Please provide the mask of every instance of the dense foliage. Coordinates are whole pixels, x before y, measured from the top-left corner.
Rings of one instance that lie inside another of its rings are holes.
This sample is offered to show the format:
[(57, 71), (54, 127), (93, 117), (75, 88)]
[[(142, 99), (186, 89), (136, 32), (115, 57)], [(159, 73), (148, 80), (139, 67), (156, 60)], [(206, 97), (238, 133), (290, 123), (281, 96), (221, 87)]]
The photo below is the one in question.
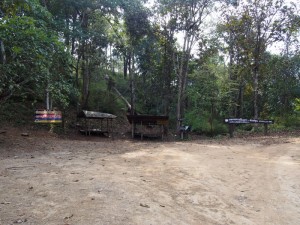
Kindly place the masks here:
[[(115, 113), (125, 113), (124, 107), (130, 103), (132, 113), (168, 115), (171, 119), (171, 127), (178, 128), (180, 119), (184, 118), (186, 123), (191, 124), (195, 132), (212, 134), (225, 132), (223, 121), (226, 117), (275, 119), (281, 126), (296, 127), (300, 125), (300, 61), (299, 36), (300, 22), (299, 5), (282, 0), (219, 1), (209, 0), (158, 0), (154, 1), (140, 0), (30, 0), (1, 0), (0, 5), (0, 100), (2, 108), (17, 102), (33, 109), (44, 105), (46, 92), (50, 93), (53, 107), (64, 109), (85, 109)], [(129, 100), (126, 104), (121, 99)]]

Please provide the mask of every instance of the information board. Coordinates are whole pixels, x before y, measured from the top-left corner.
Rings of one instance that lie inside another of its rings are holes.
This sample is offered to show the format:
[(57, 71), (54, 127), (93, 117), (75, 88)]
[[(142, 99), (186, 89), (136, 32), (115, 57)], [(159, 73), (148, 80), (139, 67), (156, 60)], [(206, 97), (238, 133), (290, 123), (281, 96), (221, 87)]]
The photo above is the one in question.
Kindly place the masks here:
[(41, 110), (37, 110), (35, 113), (35, 123), (51, 123), (49, 124), (61, 123), (62, 121), (62, 115), (61, 111), (53, 111)]
[(274, 122), (274, 120), (262, 120), (250, 119), (234, 118), (227, 118), (226, 120), (225, 118), (225, 123), (234, 124), (247, 124), (252, 123), (269, 124), (273, 124)]

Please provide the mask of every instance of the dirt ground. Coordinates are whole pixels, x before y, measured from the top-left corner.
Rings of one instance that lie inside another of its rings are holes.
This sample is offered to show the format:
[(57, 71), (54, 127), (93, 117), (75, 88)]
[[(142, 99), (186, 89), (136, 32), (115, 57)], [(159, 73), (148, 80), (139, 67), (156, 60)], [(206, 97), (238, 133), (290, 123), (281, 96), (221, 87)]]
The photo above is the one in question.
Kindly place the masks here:
[(99, 137), (89, 137), (63, 138), (43, 132), (29, 131), (29, 136), (23, 136), (21, 129), (10, 129), (0, 135), (0, 225), (18, 224), (35, 225), (144, 225), (173, 224), (184, 225), (225, 225), (229, 224), (244, 225), (300, 225), (300, 136), (270, 135), (266, 137), (253, 136), (238, 137), (231, 140), (227, 137), (212, 139), (195, 138), (191, 141), (144, 141), (125, 139), (114, 139)]

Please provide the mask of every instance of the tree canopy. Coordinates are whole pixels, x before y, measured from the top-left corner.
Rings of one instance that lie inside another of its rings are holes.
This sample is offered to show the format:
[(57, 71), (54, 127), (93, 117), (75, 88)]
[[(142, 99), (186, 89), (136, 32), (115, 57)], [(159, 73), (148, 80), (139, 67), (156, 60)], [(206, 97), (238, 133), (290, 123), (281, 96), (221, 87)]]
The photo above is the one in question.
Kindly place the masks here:
[(216, 1), (212, 0), (158, 0), (154, 1), (140, 0), (60, 0), (44, 0), (18, 1), (4, 0), (0, 2), (0, 104), (9, 104), (16, 102), (30, 103), (33, 108), (44, 102), (46, 92), (50, 93), (54, 105), (60, 108), (68, 108), (97, 110), (114, 113), (121, 112), (126, 105), (121, 100), (127, 99), (131, 106), (131, 113), (139, 112), (144, 114), (167, 115), (171, 118), (171, 127), (178, 129), (183, 118), (198, 132), (215, 133), (224, 131), (223, 119), (227, 117), (276, 118), (283, 123), (288, 124), (288, 118), (299, 118), (300, 88), (299, 31), (300, 27), (299, 4), (283, 0)]

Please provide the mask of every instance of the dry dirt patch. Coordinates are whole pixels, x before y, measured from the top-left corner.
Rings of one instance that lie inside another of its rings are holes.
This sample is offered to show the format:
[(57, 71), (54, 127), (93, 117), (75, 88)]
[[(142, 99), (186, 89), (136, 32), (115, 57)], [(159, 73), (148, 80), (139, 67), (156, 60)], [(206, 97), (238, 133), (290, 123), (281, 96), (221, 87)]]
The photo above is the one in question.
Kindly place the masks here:
[(154, 142), (89, 138), (77, 140), (62, 139), (44, 134), (31, 134), (27, 137), (23, 137), (15, 131), (13, 135), (9, 132), (0, 136), (0, 225), (21, 224), (73, 225), (116, 224), (124, 225), (135, 224), (201, 224), (207, 225), (236, 224), (267, 224), (271, 225), (280, 224), (299, 225), (300, 221), (300, 138), (276, 137), (243, 139), (199, 140), (180, 142)]

